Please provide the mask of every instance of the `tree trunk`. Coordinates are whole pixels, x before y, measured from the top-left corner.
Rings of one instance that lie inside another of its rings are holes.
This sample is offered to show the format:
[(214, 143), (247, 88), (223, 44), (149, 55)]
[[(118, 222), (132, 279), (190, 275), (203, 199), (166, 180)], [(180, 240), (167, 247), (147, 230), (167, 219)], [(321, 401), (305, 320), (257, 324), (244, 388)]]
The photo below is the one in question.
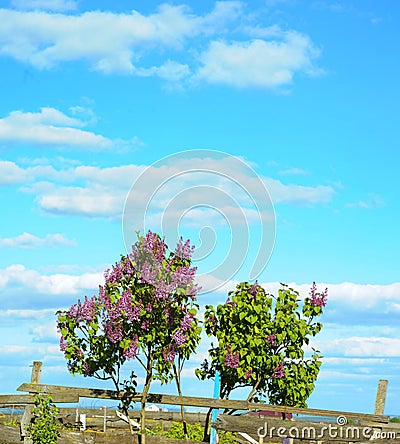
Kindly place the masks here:
[[(180, 382), (180, 371), (178, 374), (177, 368), (174, 361), (173, 366), (174, 374), (177, 387), (178, 394), (181, 398), (182, 394)], [(184, 435), (185, 439), (188, 440), (188, 436), (187, 425), (185, 418), (184, 404), (183, 406), (182, 403), (180, 407), (182, 420)], [(180, 360), (179, 358), (178, 365), (179, 370), (180, 368)]]
[(146, 373), (146, 379), (141, 398), (141, 405), (140, 424), (141, 428), (140, 433), (140, 444), (145, 444), (145, 435), (146, 425), (145, 423), (146, 419), (146, 415), (145, 411), (147, 396), (149, 392), (150, 387), (152, 378), (152, 373), (153, 361), (152, 357), (149, 352), (147, 364)]
[(203, 441), (205, 442), (209, 442), (210, 440), (210, 435), (209, 431), (210, 425), (210, 420), (212, 412), (212, 408), (209, 408), (208, 412), (207, 412), (205, 424), (204, 430)]

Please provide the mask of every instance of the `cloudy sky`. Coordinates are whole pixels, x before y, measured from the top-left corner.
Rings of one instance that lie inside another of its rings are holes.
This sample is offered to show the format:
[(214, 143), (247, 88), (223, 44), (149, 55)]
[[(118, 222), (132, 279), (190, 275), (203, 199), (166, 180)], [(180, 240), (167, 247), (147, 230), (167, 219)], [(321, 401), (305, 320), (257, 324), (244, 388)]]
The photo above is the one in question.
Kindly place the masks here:
[[(330, 289), (323, 330), (314, 343), (326, 357), (309, 407), (372, 412), (378, 379), (390, 379), (386, 413), (400, 415), (400, 343), (399, 174), (400, 62), (398, 58), (400, 3), (387, 0), (276, 0), (187, 2), (56, 0), (0, 0), (0, 187), (2, 215), (0, 225), (0, 393), (13, 393), (19, 384), (29, 379), (32, 360), (44, 360), (43, 382), (82, 385), (90, 381), (70, 377), (59, 349), (54, 312), (96, 292), (104, 271), (128, 248), (136, 230), (151, 229), (161, 232), (172, 245), (178, 234), (191, 238), (198, 248), (195, 260), (204, 290), (198, 299), (201, 305), (222, 302), (237, 281), (257, 278), (272, 293), (280, 282), (289, 283), (305, 297), (312, 282)], [(192, 370), (206, 357), (205, 342), (186, 370), (184, 385), (187, 394), (212, 395), (212, 386), (195, 381)]]

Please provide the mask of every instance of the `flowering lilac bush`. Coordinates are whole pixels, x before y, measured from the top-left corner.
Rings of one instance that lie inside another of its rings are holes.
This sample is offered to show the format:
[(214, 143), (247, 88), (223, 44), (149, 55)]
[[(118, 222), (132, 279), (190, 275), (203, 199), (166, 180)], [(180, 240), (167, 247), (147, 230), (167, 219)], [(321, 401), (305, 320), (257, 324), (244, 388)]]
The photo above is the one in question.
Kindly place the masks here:
[[(168, 252), (168, 247), (159, 235), (150, 231), (143, 237), (139, 237), (130, 254), (121, 257), (120, 261), (104, 272), (105, 284), (99, 286), (99, 293), (91, 298), (85, 297), (84, 303), (79, 301), (67, 310), (58, 312), (58, 327), (61, 333), (60, 348), (65, 354), (69, 371), (73, 374), (81, 374), (105, 380), (112, 380), (118, 392), (123, 386), (120, 380), (121, 368), (129, 361), (135, 360), (144, 368), (146, 376), (142, 394), (142, 404), (143, 416), (146, 397), (153, 379), (166, 383), (175, 378), (180, 394), (180, 374), (184, 362), (195, 350), (200, 339), (201, 330), (197, 316), (196, 295), (200, 289), (194, 282), (196, 268), (191, 267), (191, 257), (193, 250), (189, 241), (180, 240), (173, 252)], [(136, 378), (132, 371), (130, 387), (123, 387), (132, 393)]]
[(327, 289), (320, 294), (314, 282), (308, 298), (300, 302), (299, 293), (285, 285), (280, 289), (276, 297), (267, 293), (258, 283), (252, 284), (245, 282), (237, 285), (236, 290), (229, 292), (227, 303), (219, 305), (216, 309), (212, 306), (206, 306), (205, 319), (205, 327), (207, 334), (217, 339), (217, 345), (212, 344), (209, 351), (210, 361), (206, 360), (196, 372), (199, 379), (213, 378), (217, 370), (220, 374), (221, 379), (220, 398), (228, 398), (232, 390), (241, 387), (249, 387), (248, 401), (266, 398), (270, 404), (305, 407), (307, 398), (312, 393), (321, 363), (319, 351), (312, 349), (311, 356), (306, 357), (305, 348), (309, 343), (310, 337), (314, 336), (322, 329), (322, 324), (315, 319), (321, 315), (327, 300)]

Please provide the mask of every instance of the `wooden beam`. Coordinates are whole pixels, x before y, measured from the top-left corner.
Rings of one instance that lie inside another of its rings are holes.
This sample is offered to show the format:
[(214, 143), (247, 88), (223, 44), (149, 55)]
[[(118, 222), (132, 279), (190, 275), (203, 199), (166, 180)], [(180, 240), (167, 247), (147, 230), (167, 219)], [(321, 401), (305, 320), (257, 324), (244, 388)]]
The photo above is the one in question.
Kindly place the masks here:
[[(336, 418), (340, 416), (344, 416), (348, 419), (356, 419), (384, 423), (389, 423), (389, 416), (339, 411), (279, 406), (260, 403), (253, 403), (241, 400), (226, 400), (209, 398), (167, 395), (165, 394), (149, 394), (147, 398), (147, 402), (159, 404), (192, 406), (199, 407), (207, 407), (219, 409), (252, 410), (266, 410), (271, 411), (316, 416), (326, 416)], [(114, 390), (94, 389), (82, 388), (59, 386), (43, 384), (32, 384), (24, 383), (16, 390), (22, 391), (39, 393), (44, 392), (51, 394), (75, 394), (81, 397), (107, 399), (119, 399), (124, 395), (124, 391), (119, 394)], [(131, 399), (135, 402), (140, 401), (140, 393)]]
[[(0, 405), (19, 405), (34, 404), (34, 395), (30, 394), (22, 395), (0, 395)], [(66, 394), (64, 395), (56, 395), (52, 396), (53, 402), (56, 403), (72, 403), (79, 402), (79, 397), (74, 394)]]

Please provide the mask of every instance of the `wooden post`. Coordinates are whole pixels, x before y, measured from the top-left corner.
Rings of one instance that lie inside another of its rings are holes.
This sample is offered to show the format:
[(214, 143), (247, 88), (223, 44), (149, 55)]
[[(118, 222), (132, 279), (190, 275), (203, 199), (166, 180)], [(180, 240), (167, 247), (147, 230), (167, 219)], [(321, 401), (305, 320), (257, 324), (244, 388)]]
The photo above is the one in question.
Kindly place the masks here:
[[(21, 438), (23, 438), (24, 444), (32, 444), (32, 440), (29, 433), (29, 426), (31, 422), (32, 414), (32, 404), (26, 404), (23, 415), (21, 419), (21, 426), (20, 424), (21, 432)], [(42, 368), (42, 362), (38, 361), (34, 361), (31, 376), (31, 384), (38, 384), (40, 383)]]
[(376, 397), (374, 414), (383, 415), (385, 406), (387, 390), (388, 386), (388, 380), (379, 380)]

